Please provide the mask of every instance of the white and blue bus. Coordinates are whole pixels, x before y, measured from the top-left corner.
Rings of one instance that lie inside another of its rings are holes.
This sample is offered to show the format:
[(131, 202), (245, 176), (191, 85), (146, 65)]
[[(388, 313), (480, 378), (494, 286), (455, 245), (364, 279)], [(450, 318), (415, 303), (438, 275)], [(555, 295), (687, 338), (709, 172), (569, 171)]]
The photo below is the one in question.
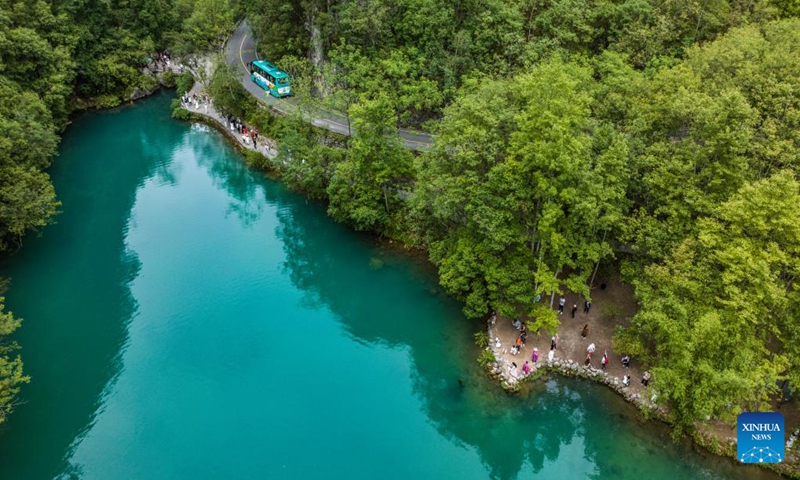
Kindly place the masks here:
[(275, 97), (279, 98), (288, 96), (292, 94), (290, 78), (287, 73), (270, 63), (264, 60), (255, 60), (249, 64), (249, 68), (251, 80), (260, 86), (269, 94)]

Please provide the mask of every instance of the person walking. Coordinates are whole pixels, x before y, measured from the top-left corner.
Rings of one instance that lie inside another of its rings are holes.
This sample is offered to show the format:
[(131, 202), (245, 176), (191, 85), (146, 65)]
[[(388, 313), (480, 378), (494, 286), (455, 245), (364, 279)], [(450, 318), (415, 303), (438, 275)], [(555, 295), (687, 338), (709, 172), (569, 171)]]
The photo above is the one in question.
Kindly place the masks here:
[(647, 371), (646, 370), (643, 374), (643, 376), (641, 382), (645, 387), (647, 387), (649, 383), (651, 377), (649, 372)]
[(573, 304), (573, 306), (571, 312), (571, 318), (575, 318), (576, 313), (578, 309), (578, 308), (577, 304)]
[(530, 372), (530, 365), (528, 361), (526, 361), (523, 366), (522, 371), (523, 369), (523, 373), (526, 377)]
[(533, 362), (534, 366), (536, 365), (538, 360), (539, 354), (538, 348), (534, 348), (531, 356), (532, 364)]
[(595, 344), (593, 343), (591, 343), (587, 348), (587, 352), (590, 356), (595, 352), (596, 348)]
[(551, 349), (548, 354), (548, 363), (552, 364), (554, 358), (554, 354), (555, 350)]
[(627, 355), (625, 355), (622, 359), (622, 363), (624, 368), (628, 369), (630, 366), (630, 362), (631, 360), (629, 356)]
[(551, 339), (551, 345), (550, 349), (551, 351), (556, 349), (556, 345), (555, 336), (552, 336)]
[(584, 304), (584, 313), (587, 314), (589, 313), (591, 305), (591, 302), (587, 300)]
[(559, 305), (558, 309), (559, 315), (563, 315), (564, 311), (564, 308), (566, 301), (565, 297), (562, 295), (559, 300)]
[(609, 359), (607, 353), (608, 352), (604, 352), (603, 356), (601, 360), (601, 366), (602, 370), (605, 370), (607, 363), (608, 365)]
[(581, 338), (585, 339), (588, 335), (589, 331), (589, 327), (588, 324), (585, 324), (581, 332)]
[(591, 362), (591, 354), (587, 352), (587, 356), (586, 356), (584, 364), (585, 366), (589, 366)]

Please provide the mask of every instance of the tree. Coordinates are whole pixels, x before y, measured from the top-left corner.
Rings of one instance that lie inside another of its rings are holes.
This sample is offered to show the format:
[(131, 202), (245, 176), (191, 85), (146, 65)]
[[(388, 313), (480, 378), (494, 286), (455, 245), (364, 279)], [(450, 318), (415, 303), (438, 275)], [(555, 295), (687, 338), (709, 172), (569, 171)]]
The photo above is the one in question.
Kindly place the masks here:
[(15, 406), (14, 400), (19, 391), (20, 385), (30, 381), (30, 377), (23, 375), (22, 370), (23, 365), (20, 355), (12, 356), (19, 348), (16, 342), (9, 341), (8, 337), (20, 326), (21, 320), (13, 317), (12, 312), (4, 312), (4, 298), (0, 297), (0, 425), (4, 422)]
[(446, 110), (433, 150), (422, 158), (414, 200), (416, 215), (430, 244), (431, 258), (439, 267), (441, 282), (450, 293), (466, 301), (465, 312), (471, 316), (484, 315), (491, 307), (506, 315), (517, 315), (519, 308), (531, 309), (538, 294), (561, 292), (562, 285), (588, 296), (587, 282), (600, 259), (612, 255), (606, 232), (617, 230), (624, 217), (627, 144), (611, 127), (591, 121), (592, 88), (591, 70), (552, 58), (529, 73), (504, 84), (468, 85), (459, 100)]
[(732, 422), (740, 411), (768, 408), (770, 398), (778, 392), (778, 380), (788, 377), (798, 382), (799, 360), (797, 346), (798, 296), (793, 282), (800, 270), (800, 228), (794, 219), (800, 212), (800, 185), (791, 172), (783, 171), (770, 178), (746, 184), (727, 201), (717, 206), (709, 217), (700, 220), (697, 233), (680, 243), (665, 262), (651, 265), (633, 282), (641, 306), (630, 326), (615, 339), (618, 348), (638, 356), (653, 366), (652, 370), (661, 401), (667, 403), (681, 428), (690, 430), (696, 422), (713, 415)]
[(357, 230), (377, 230), (389, 226), (391, 218), (399, 213), (403, 207), (396, 193), (411, 174), (412, 155), (402, 144), (394, 124), (394, 115), (389, 98), (383, 94), (374, 99), (363, 99), (351, 108), (350, 114), (353, 120), (354, 135), (350, 141), (346, 159), (336, 165), (328, 190), (330, 202), (328, 212), (335, 219), (352, 223)]

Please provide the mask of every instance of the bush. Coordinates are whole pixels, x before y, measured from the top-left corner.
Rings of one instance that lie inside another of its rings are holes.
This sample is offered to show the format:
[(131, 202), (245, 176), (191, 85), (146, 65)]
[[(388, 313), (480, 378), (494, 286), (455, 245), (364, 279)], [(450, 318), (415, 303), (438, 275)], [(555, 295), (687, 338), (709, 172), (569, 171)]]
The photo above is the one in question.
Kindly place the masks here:
[(484, 367), (487, 367), (496, 361), (493, 352), (489, 349), (484, 349), (479, 356), (477, 360), (480, 365)]
[(102, 109), (115, 107), (121, 105), (121, 100), (118, 95), (110, 94), (104, 94), (93, 98), (93, 102), (96, 107)]
[(489, 344), (489, 336), (487, 332), (483, 331), (479, 331), (474, 334), (475, 345), (480, 348), (485, 349)]
[(191, 72), (187, 71), (174, 78), (175, 85), (178, 96), (181, 96), (192, 88), (195, 82), (195, 80)]

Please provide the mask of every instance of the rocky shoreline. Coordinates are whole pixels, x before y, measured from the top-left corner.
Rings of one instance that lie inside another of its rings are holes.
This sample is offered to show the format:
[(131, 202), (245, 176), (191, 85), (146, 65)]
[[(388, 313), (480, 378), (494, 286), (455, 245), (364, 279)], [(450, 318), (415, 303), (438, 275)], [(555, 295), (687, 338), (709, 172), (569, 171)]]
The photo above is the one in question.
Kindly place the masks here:
[[(528, 375), (513, 375), (512, 363), (507, 358), (508, 352), (494, 342), (499, 337), (495, 323), (490, 319), (487, 323), (487, 333), (490, 340), (485, 350), (492, 353), (494, 361), (485, 364), (488, 375), (497, 381), (504, 390), (511, 394), (519, 392), (524, 385), (548, 379), (551, 375), (556, 374), (566, 377), (587, 379), (604, 385), (612, 389), (626, 401), (632, 404), (649, 419), (659, 420), (667, 424), (671, 424), (668, 412), (665, 408), (655, 403), (656, 397), (655, 393), (650, 396), (637, 392), (633, 385), (625, 386), (619, 376), (612, 375), (600, 368), (584, 365), (574, 360), (557, 356), (550, 361), (545, 353)], [(708, 432), (695, 431), (691, 437), (695, 444), (714, 454), (730, 458), (736, 462), (737, 450), (737, 442), (735, 438), (728, 438), (723, 441)], [(786, 461), (782, 463), (758, 465), (787, 477), (800, 479), (800, 459), (792, 447), (800, 435), (800, 431), (796, 431), (787, 438), (786, 453)], [(523, 356), (521, 362), (526, 360)]]
[[(635, 392), (631, 385), (626, 386), (618, 376), (613, 376), (601, 369), (581, 364), (571, 359), (556, 357), (551, 361), (546, 358), (541, 358), (533, 368), (530, 374), (513, 376), (510, 361), (503, 359), (504, 353), (492, 340), (486, 349), (491, 351), (495, 359), (487, 368), (491, 376), (497, 380), (506, 391), (515, 392), (525, 383), (536, 381), (552, 373), (557, 373), (567, 377), (575, 377), (588, 379), (605, 385), (617, 392), (627, 401), (641, 409), (645, 409), (658, 416), (666, 419), (667, 412), (661, 407), (654, 403), (655, 397), (647, 398), (640, 393)], [(487, 332), (490, 339), (498, 338), (493, 325), (489, 322)]]

